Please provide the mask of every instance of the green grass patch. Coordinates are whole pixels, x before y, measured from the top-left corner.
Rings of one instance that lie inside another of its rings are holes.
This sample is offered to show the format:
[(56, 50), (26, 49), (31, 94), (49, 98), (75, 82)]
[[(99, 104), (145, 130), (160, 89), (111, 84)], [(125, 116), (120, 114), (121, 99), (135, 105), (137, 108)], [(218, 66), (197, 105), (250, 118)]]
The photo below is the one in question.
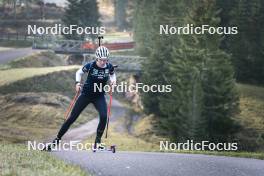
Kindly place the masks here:
[(25, 145), (12, 144), (8, 144), (0, 143), (0, 161), (1, 161), (0, 165), (1, 175), (5, 176), (12, 175), (20, 175), (33, 176), (37, 175), (48, 176), (53, 176), (62, 175), (67, 176), (78, 175), (83, 176), (88, 175), (77, 166), (73, 166), (62, 161), (56, 158), (49, 153), (45, 152), (31, 150), (27, 150)]

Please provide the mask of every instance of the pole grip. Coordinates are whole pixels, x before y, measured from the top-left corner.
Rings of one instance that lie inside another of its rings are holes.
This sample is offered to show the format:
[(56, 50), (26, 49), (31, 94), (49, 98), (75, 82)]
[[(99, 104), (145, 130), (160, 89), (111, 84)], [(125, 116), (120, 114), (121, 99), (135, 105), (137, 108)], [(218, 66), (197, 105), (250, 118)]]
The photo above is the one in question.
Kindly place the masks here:
[(98, 42), (100, 48), (101, 45), (101, 40), (105, 37), (101, 36), (98, 36), (98, 38), (99, 44)]

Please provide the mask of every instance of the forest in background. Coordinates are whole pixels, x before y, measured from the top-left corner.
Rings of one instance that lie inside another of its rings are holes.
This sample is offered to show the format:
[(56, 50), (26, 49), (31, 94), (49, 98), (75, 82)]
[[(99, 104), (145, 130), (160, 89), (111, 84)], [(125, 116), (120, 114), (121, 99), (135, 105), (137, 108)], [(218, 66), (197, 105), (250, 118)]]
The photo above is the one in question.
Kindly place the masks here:
[[(214, 142), (229, 142), (233, 141), (238, 142), (241, 150), (255, 150), (259, 149), (263, 146), (264, 136), (263, 131), (259, 133), (255, 139), (250, 141), (247, 137), (237, 135), (243, 128), (237, 118), (241, 110), (239, 107), (239, 92), (238, 94), (236, 83), (243, 83), (259, 85), (264, 85), (264, 51), (263, 42), (264, 36), (263, 32), (264, 22), (264, 2), (260, 0), (254, 0), (250, 1), (244, 0), (164, 0), (160, 1), (156, 0), (152, 1), (148, 0), (136, 0), (134, 10), (134, 19), (133, 28), (137, 51), (142, 55), (148, 58), (143, 67), (143, 81), (147, 84), (155, 84), (172, 85), (173, 92), (167, 93), (143, 93), (143, 99), (144, 107), (146, 112), (155, 114), (157, 120), (162, 128), (166, 130), (172, 140), (183, 141), (187, 139), (192, 139), (195, 141), (208, 140)], [(186, 26), (186, 24), (192, 24), (195, 26), (207, 25), (214, 26), (238, 26), (238, 34), (234, 35), (213, 35), (209, 34), (199, 35), (159, 35), (160, 25), (179, 26)]]

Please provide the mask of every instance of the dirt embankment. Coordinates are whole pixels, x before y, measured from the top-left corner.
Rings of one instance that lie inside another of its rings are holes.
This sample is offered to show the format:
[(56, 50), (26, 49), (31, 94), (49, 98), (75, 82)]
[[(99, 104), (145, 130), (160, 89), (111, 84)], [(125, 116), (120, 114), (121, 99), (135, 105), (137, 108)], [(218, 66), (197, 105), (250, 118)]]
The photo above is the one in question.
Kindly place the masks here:
[[(55, 134), (63, 122), (64, 120), (64, 114), (74, 94), (74, 70), (67, 71), (62, 71), (29, 78), (8, 84), (0, 87), (0, 118), (1, 122), (0, 127), (0, 141), (17, 142), (23, 142), (29, 140), (40, 140), (49, 138)], [(96, 112), (90, 105), (74, 124), (75, 127), (97, 116)]]

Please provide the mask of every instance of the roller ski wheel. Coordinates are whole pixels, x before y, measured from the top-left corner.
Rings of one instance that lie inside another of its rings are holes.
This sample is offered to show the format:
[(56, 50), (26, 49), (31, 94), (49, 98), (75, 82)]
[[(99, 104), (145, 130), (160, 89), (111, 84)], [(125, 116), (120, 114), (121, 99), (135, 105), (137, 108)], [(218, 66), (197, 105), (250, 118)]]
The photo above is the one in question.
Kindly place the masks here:
[(116, 146), (115, 145), (111, 145), (110, 148), (110, 150), (113, 152), (111, 153), (116, 153)]

